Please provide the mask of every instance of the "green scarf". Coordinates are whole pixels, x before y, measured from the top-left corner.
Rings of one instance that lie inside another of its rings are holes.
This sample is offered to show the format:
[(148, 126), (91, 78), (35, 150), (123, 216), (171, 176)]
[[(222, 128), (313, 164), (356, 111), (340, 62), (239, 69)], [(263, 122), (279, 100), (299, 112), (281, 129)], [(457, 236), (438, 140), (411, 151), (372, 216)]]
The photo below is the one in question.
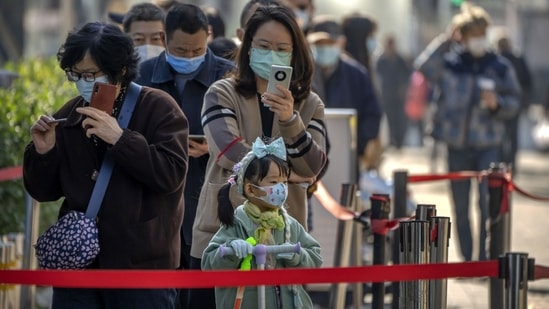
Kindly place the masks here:
[(249, 201), (244, 201), (244, 210), (251, 220), (259, 226), (254, 233), (254, 237), (257, 241), (257, 243), (268, 245), (274, 244), (274, 239), (270, 229), (275, 229), (282, 230), (285, 226), (284, 219), (282, 215), (280, 215), (279, 210), (275, 209), (262, 212), (258, 207)]

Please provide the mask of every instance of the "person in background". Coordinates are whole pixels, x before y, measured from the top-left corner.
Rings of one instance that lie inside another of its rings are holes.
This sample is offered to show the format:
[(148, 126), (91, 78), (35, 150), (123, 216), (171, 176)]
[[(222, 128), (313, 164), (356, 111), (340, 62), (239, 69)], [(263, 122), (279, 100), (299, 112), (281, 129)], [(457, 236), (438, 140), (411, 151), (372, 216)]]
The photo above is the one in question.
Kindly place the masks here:
[(382, 113), (370, 78), (370, 74), (364, 66), (343, 52), (346, 40), (342, 32), (341, 26), (333, 17), (326, 15), (319, 15), (312, 18), (307, 36), (312, 52), (315, 64), (313, 84), (313, 89), (323, 101), (327, 107), (336, 108), (352, 108), (357, 110), (357, 157), (363, 160), (366, 150), (366, 145), (378, 136), (380, 120)]
[[(218, 216), (221, 222), (221, 226), (204, 251), (202, 259), (202, 268), (206, 270), (239, 269), (244, 259), (252, 254), (252, 245), (245, 240), (253, 237), (256, 244), (275, 245), (300, 244), (299, 252), (274, 254), (266, 256), (265, 269), (278, 269), (300, 267), (320, 267), (323, 261), (320, 252), (320, 245), (297, 221), (287, 213), (285, 203), (288, 194), (287, 185), (290, 169), (286, 160), (287, 155), (283, 139), (279, 138), (266, 145), (261, 139), (257, 138), (253, 144), (252, 149), (233, 169), (234, 173), (220, 190), (218, 196)], [(302, 285), (295, 284), (280, 286), (266, 286), (265, 297), (266, 308), (312, 308), (312, 301)], [(233, 308), (237, 298), (237, 288), (216, 288), (215, 292), (217, 308)], [(258, 308), (258, 287), (246, 287), (242, 300), (241, 308)], [(245, 199), (243, 203), (235, 209), (230, 201), (230, 191), (232, 186), (236, 186), (238, 191)], [(221, 249), (224, 245), (234, 249), (236, 255), (223, 255)], [(257, 269), (256, 259), (252, 259), (250, 269)]]
[(209, 26), (209, 31), (208, 42), (220, 37), (225, 37), (225, 23), (217, 8), (210, 6), (201, 7), (207, 18)]
[[(459, 33), (459, 44), (449, 35), (446, 40), (436, 39), (437, 45), (432, 44), (416, 59), (416, 67), (440, 92), (440, 96), (436, 102), (437, 108), (433, 121), (432, 133), (436, 139), (446, 143), (448, 150), (447, 160), (449, 172), (468, 171), (481, 171), (487, 169), (492, 162), (498, 162), (500, 156), (499, 152), (504, 134), (504, 121), (514, 116), (519, 109), (520, 89), (512, 68), (507, 61), (489, 49), (486, 36), (490, 20), (489, 16), (480, 6), (462, 5), (462, 12), (454, 25)], [(469, 216), (471, 179), (451, 181), (452, 198), (461, 253), (466, 262), (473, 259), (473, 242)], [(485, 178), (479, 184), (479, 195), (478, 206), (480, 211), (479, 230), (479, 260), (484, 260), (488, 258), (486, 251), (486, 227), (488, 211), (487, 182)]]
[[(202, 124), (208, 140), (210, 155), (208, 163), (205, 182), (200, 195), (199, 204), (193, 229), (193, 237), (191, 254), (193, 262), (200, 263), (202, 254), (220, 225), (216, 212), (218, 192), (227, 179), (233, 167), (250, 148), (257, 137), (268, 138), (282, 137), (287, 148), (291, 171), (288, 181), (288, 213), (306, 228), (307, 208), (305, 186), (312, 182), (326, 162), (324, 112), (324, 105), (318, 96), (311, 91), (313, 63), (307, 44), (291, 10), (283, 6), (270, 5), (258, 7), (247, 23), (241, 47), (236, 58), (236, 71), (227, 78), (215, 82), (205, 95), (202, 113)], [(289, 90), (279, 85), (277, 88), (282, 94), (265, 92), (272, 64), (293, 66), (293, 71)], [(231, 197), (232, 205), (240, 205), (243, 199), (234, 191)], [(213, 297), (213, 288), (210, 297), (203, 295), (202, 301), (210, 301)]]
[(346, 37), (345, 46), (345, 52), (367, 68), (369, 73), (373, 72), (372, 67), (372, 56), (377, 47), (377, 41), (375, 37), (377, 30), (377, 23), (373, 18), (356, 13), (351, 13), (343, 17), (342, 24), (343, 35)]
[[(208, 22), (204, 13), (197, 5), (177, 3), (166, 14), (165, 25), (166, 32), (165, 39), (166, 50), (156, 57), (142, 63), (138, 83), (166, 91), (174, 98), (187, 116), (191, 135), (204, 135), (201, 120), (201, 112), (205, 93), (212, 84), (233, 69), (233, 63), (225, 59), (216, 56), (207, 48)], [(192, 228), (209, 156), (208, 151), (208, 143), (199, 140), (189, 139), (189, 168), (187, 174), (190, 181), (185, 184), (185, 212), (182, 231), (182, 244), (181, 267), (185, 269), (191, 269), (190, 252), (193, 232)], [(184, 290), (179, 292), (183, 308), (187, 306), (186, 292)], [(199, 289), (190, 289), (190, 294), (199, 293)], [(191, 303), (188, 308), (196, 308)], [(199, 263), (193, 269), (200, 268)]]
[[(187, 119), (173, 98), (165, 92), (142, 86), (128, 127), (121, 130), (117, 121), (129, 84), (137, 75), (137, 58), (131, 38), (114, 25), (94, 22), (70, 33), (58, 53), (59, 64), (66, 74), (69, 81), (75, 83), (80, 95), (70, 100), (51, 116), (42, 115), (30, 130), (32, 141), (25, 149), (23, 164), (23, 176), (25, 188), (34, 199), (41, 202), (63, 200), (59, 213), (60, 217), (71, 211), (85, 212), (95, 184), (95, 178), (107, 151), (115, 161), (112, 175), (97, 218), (98, 222), (100, 251), (97, 260), (90, 265), (89, 269), (131, 269), (174, 270), (180, 265), (180, 231), (183, 218), (184, 202), (182, 198), (188, 159), (187, 148), (188, 126)], [(174, 308), (176, 289), (133, 289), (57, 288), (53, 289), (52, 308)], [(116, 85), (117, 93), (112, 114), (89, 106), (93, 87), (98, 82)], [(56, 118), (68, 118), (64, 123), (50, 123)]]
[(530, 70), (524, 57), (513, 50), (510, 40), (505, 34), (502, 34), (497, 41), (497, 50), (501, 56), (505, 58), (511, 63), (521, 87), (522, 93), (520, 100), (520, 111), (513, 117), (505, 121), (505, 136), (501, 151), (501, 161), (511, 164), (511, 170), (513, 175), (517, 174), (516, 156), (518, 149), (518, 142), (519, 120), (521, 114), (527, 112), (530, 102), (530, 97), (532, 86), (532, 82)]
[(235, 52), (238, 47), (235, 42), (231, 39), (224, 37), (218, 37), (208, 42), (208, 47), (216, 56), (224, 58), (228, 60), (233, 61)]
[(140, 3), (131, 7), (129, 11), (125, 15), (122, 23), (124, 32), (128, 34), (132, 39), (136, 50), (139, 55), (139, 61), (141, 62), (157, 56), (164, 50), (164, 19), (165, 15), (163, 10), (159, 7), (151, 3)]
[(305, 32), (307, 31), (310, 22), (313, 17), (315, 9), (314, 5), (313, 0), (285, 0), (284, 4), (288, 6), (294, 13), (297, 21), (301, 29)]
[[(357, 13), (353, 13), (343, 16), (341, 24), (343, 34), (345, 41), (344, 53), (352, 57), (366, 68), (371, 82), (374, 86), (375, 92), (375, 77), (372, 73), (374, 72), (371, 61), (373, 52), (377, 47), (377, 42), (375, 38), (377, 30), (377, 23), (373, 18)], [(374, 170), (378, 169), (381, 163), (383, 150), (381, 144), (381, 140), (379, 134), (375, 138), (370, 140), (366, 145), (365, 155), (362, 161), (364, 170)]]
[(389, 128), (390, 144), (399, 150), (403, 145), (408, 125), (404, 107), (410, 74), (410, 68), (402, 56), (398, 52), (396, 45), (395, 37), (390, 35), (385, 38), (383, 49), (381, 53), (375, 62), (375, 68), (377, 85), (379, 89), (381, 105), (387, 117)]
[(242, 9), (239, 20), (240, 27), (236, 29), (236, 37), (238, 40), (238, 46), (242, 42), (244, 35), (247, 23), (250, 18), (258, 7), (268, 5), (280, 5), (280, 2), (277, 0), (249, 0)]

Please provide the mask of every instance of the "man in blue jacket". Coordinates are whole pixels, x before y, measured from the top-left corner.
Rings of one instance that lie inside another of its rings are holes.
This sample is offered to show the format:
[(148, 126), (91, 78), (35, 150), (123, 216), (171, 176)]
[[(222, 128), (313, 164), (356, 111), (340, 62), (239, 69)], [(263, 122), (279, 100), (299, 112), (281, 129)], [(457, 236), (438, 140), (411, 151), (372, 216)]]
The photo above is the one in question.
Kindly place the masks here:
[[(232, 62), (216, 56), (207, 48), (208, 26), (208, 21), (203, 11), (197, 6), (189, 4), (176, 4), (167, 13), (165, 21), (165, 42), (166, 50), (157, 57), (148, 60), (142, 63), (140, 69), (140, 77), (137, 83), (166, 91), (176, 100), (188, 119), (190, 135), (204, 135), (201, 123), (201, 111), (203, 103), (204, 94), (212, 83), (221, 78), (234, 67)], [(189, 164), (187, 177), (190, 181), (186, 183), (184, 192), (185, 206), (184, 219), (182, 229), (181, 267), (185, 269), (200, 269), (200, 264), (191, 265), (190, 251), (192, 236), (192, 229), (199, 197), (209, 156), (207, 142), (189, 138)], [(183, 308), (187, 308), (186, 292), (181, 290), (180, 297)]]
[(316, 67), (313, 82), (313, 89), (320, 97), (328, 108), (352, 108), (357, 110), (358, 130), (357, 153), (358, 157), (364, 160), (366, 153), (366, 146), (378, 136), (382, 112), (376, 96), (368, 70), (361, 64), (352, 58), (342, 53), (345, 42), (341, 27), (332, 17), (319, 15), (313, 18), (307, 36), (308, 41), (311, 46)]

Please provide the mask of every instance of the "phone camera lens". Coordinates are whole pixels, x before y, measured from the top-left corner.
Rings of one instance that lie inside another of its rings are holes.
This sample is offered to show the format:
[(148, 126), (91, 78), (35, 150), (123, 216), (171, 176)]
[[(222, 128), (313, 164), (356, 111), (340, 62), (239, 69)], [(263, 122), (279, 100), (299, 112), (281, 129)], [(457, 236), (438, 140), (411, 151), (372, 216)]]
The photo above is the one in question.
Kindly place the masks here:
[(283, 81), (286, 77), (286, 73), (283, 71), (277, 71), (275, 74), (275, 79), (278, 81)]

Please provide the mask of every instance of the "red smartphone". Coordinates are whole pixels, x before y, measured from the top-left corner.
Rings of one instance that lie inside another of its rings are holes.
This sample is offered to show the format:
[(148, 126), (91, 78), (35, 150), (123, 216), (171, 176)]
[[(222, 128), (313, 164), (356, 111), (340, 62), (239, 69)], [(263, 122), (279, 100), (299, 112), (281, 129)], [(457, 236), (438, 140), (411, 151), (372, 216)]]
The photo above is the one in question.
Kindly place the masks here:
[(113, 110), (114, 102), (116, 98), (116, 94), (117, 90), (116, 86), (111, 84), (103, 83), (96, 82), (94, 85), (92, 94), (91, 99), (90, 106), (106, 112), (107, 114), (111, 115)]

